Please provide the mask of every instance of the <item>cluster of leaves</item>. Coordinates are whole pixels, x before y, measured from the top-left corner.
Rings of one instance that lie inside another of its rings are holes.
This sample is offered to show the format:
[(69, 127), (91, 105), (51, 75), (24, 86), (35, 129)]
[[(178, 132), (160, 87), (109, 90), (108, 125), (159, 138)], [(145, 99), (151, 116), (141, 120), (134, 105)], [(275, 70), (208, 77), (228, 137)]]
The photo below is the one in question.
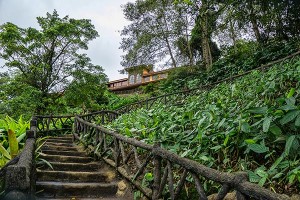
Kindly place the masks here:
[(0, 150), (0, 168), (4, 166), (9, 160), (13, 158), (17, 155), (24, 144), (25, 141), (26, 131), (29, 127), (29, 122), (23, 120), (22, 115), (17, 121), (12, 118), (8, 116), (4, 117), (6, 118), (0, 119)]
[(133, 95), (117, 95), (113, 93), (106, 91), (103, 96), (106, 100), (106, 102), (101, 105), (101, 109), (104, 110), (115, 110), (121, 107), (129, 104), (134, 103), (144, 98), (145, 95), (131, 94)]
[(213, 64), (213, 68), (210, 72), (206, 72), (201, 65), (196, 66), (192, 67), (182, 67), (172, 71), (165, 83), (161, 85), (160, 89), (165, 92), (171, 92), (175, 90), (182, 89), (189, 89), (197, 87), (200, 85), (208, 84), (251, 70), (260, 66), (268, 63), (282, 58), (296, 52), (300, 50), (300, 44), (299, 39), (294, 39), (286, 42), (286, 41), (273, 40), (268, 42), (267, 44), (259, 44), (253, 41), (247, 42), (241, 40), (234, 46), (224, 49), (222, 57), (217, 61)]
[[(284, 62), (272, 67), (269, 71), (265, 72), (254, 71), (232, 83), (223, 83), (208, 91), (202, 91), (200, 95), (188, 97), (186, 104), (182, 107), (166, 105), (157, 105), (152, 110), (140, 109), (121, 116), (116, 120), (109, 127), (117, 130), (124, 135), (138, 139), (148, 143), (160, 142), (163, 147), (182, 156), (195, 160), (210, 167), (229, 172), (242, 170), (249, 172), (250, 181), (269, 186), (278, 191), (290, 188), (299, 189), (300, 177), (300, 155), (298, 150), (300, 143), (299, 129), (300, 125), (300, 106), (299, 102), (300, 90), (300, 58), (298, 57), (292, 60)], [(289, 192), (285, 190), (279, 192)]]
[(6, 114), (18, 116), (22, 114), (30, 115), (35, 114), (57, 113), (62, 113), (62, 107), (66, 106), (79, 107), (85, 107), (90, 110), (97, 109), (97, 104), (101, 103), (104, 90), (107, 78), (102, 67), (97, 65), (93, 65), (90, 60), (84, 52), (88, 47), (88, 42), (99, 36), (91, 20), (85, 19), (74, 19), (67, 16), (61, 18), (55, 9), (52, 14), (47, 12), (46, 17), (37, 17), (37, 21), (40, 29), (30, 28), (21, 28), (14, 24), (8, 22), (0, 26), (0, 57), (6, 61), (5, 65), (9, 70), (10, 73), (0, 74), (0, 102), (1, 114)]

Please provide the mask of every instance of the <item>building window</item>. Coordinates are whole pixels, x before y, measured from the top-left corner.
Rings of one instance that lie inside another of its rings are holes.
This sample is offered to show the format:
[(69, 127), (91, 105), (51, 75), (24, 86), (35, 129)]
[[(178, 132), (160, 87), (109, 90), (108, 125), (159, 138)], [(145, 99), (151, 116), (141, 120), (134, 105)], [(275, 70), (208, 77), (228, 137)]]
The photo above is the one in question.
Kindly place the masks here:
[(153, 81), (158, 79), (158, 75), (153, 75), (152, 79)]
[(137, 74), (136, 77), (136, 83), (141, 83), (142, 82), (142, 78), (140, 74)]
[(149, 82), (150, 80), (150, 76), (144, 78), (144, 82)]
[(134, 75), (130, 75), (129, 80), (129, 84), (134, 84), (135, 83), (135, 79)]

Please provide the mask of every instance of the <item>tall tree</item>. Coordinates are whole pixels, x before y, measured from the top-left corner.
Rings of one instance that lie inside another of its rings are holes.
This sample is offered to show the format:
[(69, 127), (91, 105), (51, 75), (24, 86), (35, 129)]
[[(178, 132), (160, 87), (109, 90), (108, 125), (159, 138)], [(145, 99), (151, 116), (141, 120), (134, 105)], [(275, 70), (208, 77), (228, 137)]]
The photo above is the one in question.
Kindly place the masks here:
[(225, 6), (219, 3), (219, 1), (215, 0), (211, 1), (205, 0), (176, 0), (175, 3), (185, 3), (196, 8), (198, 11), (198, 16), (196, 20), (196, 25), (200, 31), (201, 35), (201, 39), (202, 57), (204, 65), (208, 72), (209, 71), (210, 71), (212, 67), (213, 59), (211, 45), (212, 36), (213, 28), (220, 13), (223, 9)]
[(125, 52), (125, 54), (121, 63), (125, 68), (137, 65), (146, 64), (153, 64), (158, 62), (167, 60), (167, 64), (170, 63), (174, 68), (178, 65), (174, 53), (175, 48), (174, 43), (179, 31), (178, 27), (174, 26), (176, 17), (174, 17), (177, 13), (171, 0), (138, 0), (134, 3), (128, 3), (124, 6), (123, 11), (126, 19), (131, 20), (131, 24), (125, 27), (121, 32), (122, 40), (120, 48)]
[(67, 16), (60, 18), (55, 9), (52, 14), (47, 13), (46, 17), (37, 17), (37, 19), (40, 29), (28, 28), (21, 28), (11, 23), (7, 23), (0, 26), (0, 57), (6, 60), (7, 67), (18, 72), (18, 76), (20, 81), (40, 91), (41, 97), (38, 101), (40, 102), (36, 112), (40, 113), (43, 112), (49, 103), (48, 98), (54, 96), (49, 93), (62, 94), (70, 83), (74, 71), (80, 70), (84, 70), (86, 65), (92, 66), (86, 54), (80, 53), (84, 50), (88, 49), (88, 42), (99, 35), (89, 19), (74, 19)]

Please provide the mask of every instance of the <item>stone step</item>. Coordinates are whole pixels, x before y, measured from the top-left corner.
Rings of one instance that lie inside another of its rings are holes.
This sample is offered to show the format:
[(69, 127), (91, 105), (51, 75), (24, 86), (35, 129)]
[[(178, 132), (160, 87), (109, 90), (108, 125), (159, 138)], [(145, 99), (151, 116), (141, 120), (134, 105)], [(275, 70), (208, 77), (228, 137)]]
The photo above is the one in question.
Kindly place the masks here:
[(50, 155), (41, 153), (40, 156), (40, 158), (42, 158), (46, 160), (52, 162), (50, 161), (60, 162), (77, 163), (87, 163), (93, 161), (93, 159), (89, 157), (72, 156), (58, 155)]
[[(81, 163), (68, 163), (54, 162), (50, 162), (51, 166), (52, 166), (53, 170), (62, 171), (97, 171), (102, 168), (103, 168), (103, 162), (99, 162)], [(38, 166), (39, 169), (44, 170), (42, 169), (46, 169), (50, 168), (46, 165), (42, 165), (44, 166)]]
[(45, 142), (52, 142), (57, 143), (55, 142), (64, 143), (73, 143), (73, 140), (71, 139), (66, 138), (64, 139), (60, 139), (50, 138), (45, 140), (47, 141)]
[(131, 200), (134, 198), (130, 197), (124, 197), (115, 195), (117, 196), (113, 197), (106, 197), (92, 198), (76, 197), (71, 197), (73, 196), (66, 198), (53, 198), (39, 197), (35, 199), (37, 200)]
[(49, 142), (47, 139), (44, 145), (47, 146), (47, 145), (54, 146), (70, 147), (74, 147), (74, 144), (72, 143), (61, 143), (60, 141), (54, 142)]
[(52, 181), (37, 181), (36, 184), (37, 197), (71, 197), (69, 196), (75, 197), (106, 197), (114, 195), (117, 193), (118, 189), (117, 183), (90, 183), (90, 182), (72, 183), (56, 182)]
[(59, 138), (63, 139), (68, 138), (73, 138), (73, 135), (71, 134), (66, 134), (64, 135), (52, 136), (48, 138)]
[(40, 149), (44, 150), (48, 150), (61, 151), (78, 151), (77, 147), (73, 146), (72, 147), (64, 146), (58, 146), (54, 145), (44, 144), (42, 148)]
[(37, 173), (37, 177), (39, 181), (54, 181), (59, 182), (57, 181), (65, 182), (69, 181), (70, 182), (103, 182), (107, 183), (112, 181), (115, 177), (115, 173), (109, 171), (93, 172), (88, 172), (68, 171), (54, 171), (42, 170), (38, 170)]
[(43, 153), (50, 155), (59, 155), (74, 156), (86, 156), (86, 153), (85, 152), (75, 151), (63, 151), (47, 150), (42, 150), (42, 154)]

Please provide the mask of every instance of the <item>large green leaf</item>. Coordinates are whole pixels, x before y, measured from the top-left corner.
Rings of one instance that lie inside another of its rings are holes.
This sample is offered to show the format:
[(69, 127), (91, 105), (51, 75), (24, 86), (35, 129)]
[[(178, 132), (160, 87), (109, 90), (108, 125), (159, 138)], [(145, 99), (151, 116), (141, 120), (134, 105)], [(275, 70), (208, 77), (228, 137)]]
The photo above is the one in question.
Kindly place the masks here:
[(293, 136), (290, 136), (287, 140), (285, 147), (285, 152), (284, 150), (285, 156), (289, 156), (291, 147), (292, 147), (294, 141), (296, 136), (295, 135), (291, 135)]
[(280, 121), (281, 124), (283, 125), (293, 120), (300, 114), (300, 110), (291, 110), (293, 111), (289, 111)]
[(266, 117), (263, 122), (263, 132), (268, 132), (269, 130), (269, 129), (272, 119), (271, 117)]
[(0, 151), (4, 157), (8, 158), (6, 159), (11, 159), (11, 157), (8, 151), (3, 147), (1, 143), (0, 144)]
[(246, 132), (244, 133), (249, 133), (250, 131), (250, 126), (247, 122), (243, 122), (241, 125), (241, 131)]
[(248, 109), (249, 114), (250, 113), (259, 114), (265, 114), (267, 112), (268, 108), (269, 107), (256, 107)]
[(272, 133), (277, 136), (281, 135), (282, 133), (281, 129), (276, 125), (273, 125), (269, 128)]
[(300, 115), (298, 115), (295, 121), (295, 126), (300, 126)]
[(264, 153), (269, 151), (269, 148), (264, 145), (260, 144), (250, 144), (248, 145), (249, 149), (250, 149), (255, 152), (258, 153)]
[(287, 96), (287, 98), (289, 98), (293, 96), (295, 92), (295, 88), (291, 88)]

